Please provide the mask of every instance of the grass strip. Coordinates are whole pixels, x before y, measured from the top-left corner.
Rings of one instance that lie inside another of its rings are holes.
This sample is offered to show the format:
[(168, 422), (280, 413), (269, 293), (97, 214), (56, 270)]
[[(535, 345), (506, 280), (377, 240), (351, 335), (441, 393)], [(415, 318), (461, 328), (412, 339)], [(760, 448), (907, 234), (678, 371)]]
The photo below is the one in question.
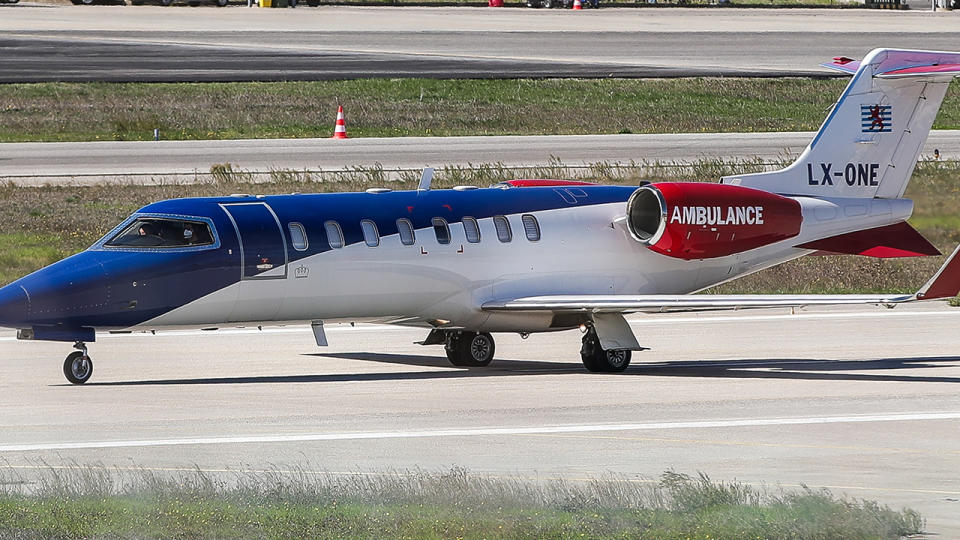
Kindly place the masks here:
[(735, 482), (714, 482), (705, 473), (694, 476), (668, 471), (657, 481), (619, 477), (581, 482), (554, 480), (535, 482), (517, 478), (477, 476), (459, 468), (437, 473), (420, 471), (363, 475), (331, 475), (303, 470), (243, 472), (224, 477), (197, 471), (167, 477), (143, 470), (125, 474), (104, 467), (42, 470), (38, 489), (25, 494), (20, 479), (8, 476), (0, 491), (0, 536), (22, 538), (382, 538), (660, 538), (893, 539), (923, 531), (923, 517), (909, 509), (896, 511), (875, 502), (838, 497), (826, 490), (772, 490)]
[[(786, 131), (816, 130), (848, 81), (844, 79), (799, 79), (686, 78), (682, 79), (636, 79), (462, 80), (378, 79), (318, 82), (158, 84), (134, 83), (48, 83), (3, 85), (4, 98), (0, 104), (0, 142), (50, 141), (149, 140), (158, 128), (163, 139), (208, 139), (326, 137), (331, 134), (338, 103), (344, 105), (350, 137), (496, 135)], [(954, 81), (933, 127), (940, 129), (960, 129), (960, 94)]]
[[(146, 185), (120, 184), (89, 186), (48, 186), (29, 188), (10, 185), (0, 186), (0, 279), (3, 285), (43, 266), (86, 248), (138, 208), (158, 200), (180, 197), (220, 196), (232, 193), (269, 194), (350, 191), (386, 186), (396, 189), (415, 189), (420, 174), (413, 172), (392, 176), (379, 167), (320, 173), (291, 170), (271, 170), (267, 182), (256, 182), (253, 174), (219, 163), (199, 183)], [(710, 292), (735, 293), (842, 293), (915, 292), (942, 265), (943, 257), (892, 259), (844, 256), (805, 257), (717, 287)], [(704, 160), (691, 163), (639, 163), (625, 164), (595, 163), (586, 168), (566, 166), (559, 161), (520, 171), (494, 164), (438, 169), (433, 185), (438, 188), (466, 185), (484, 186), (514, 178), (584, 179), (604, 183), (635, 185), (642, 180), (671, 181), (714, 181), (721, 176), (754, 172), (769, 166), (757, 160), (740, 161)], [(949, 253), (960, 241), (960, 224), (957, 217), (960, 195), (955, 179), (960, 175), (960, 162), (925, 162), (919, 162), (905, 196), (915, 201), (915, 213), (910, 222), (944, 253)]]

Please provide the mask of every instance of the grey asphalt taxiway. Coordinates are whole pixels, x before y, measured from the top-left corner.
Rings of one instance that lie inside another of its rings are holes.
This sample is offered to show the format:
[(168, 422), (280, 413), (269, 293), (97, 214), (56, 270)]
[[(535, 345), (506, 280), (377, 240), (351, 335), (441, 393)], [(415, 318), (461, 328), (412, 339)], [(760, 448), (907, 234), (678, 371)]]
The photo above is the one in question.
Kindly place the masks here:
[(239, 7), (182, 9), (153, 6), (51, 6), (20, 4), (4, 7), (0, 23), (0, 82), (63, 81), (192, 81), (309, 80), (368, 77), (610, 77), (745, 76), (836, 76), (817, 65), (836, 56), (859, 57), (876, 47), (952, 50), (955, 46), (960, 17), (947, 13), (864, 10), (672, 9), (616, 8), (583, 11), (526, 9), (330, 7), (264, 10)]
[[(582, 166), (594, 163), (687, 163), (704, 159), (745, 160), (759, 159), (770, 164), (798, 155), (814, 136), (811, 132), (794, 133), (756, 133), (551, 136), (410, 137), (394, 138), (233, 140), (207, 141), (110, 142), (52, 143), (8, 143), (0, 145), (0, 181), (29, 185), (56, 183), (86, 184), (108, 182), (129, 182), (150, 183), (174, 180), (186, 182), (205, 178), (213, 164), (229, 163), (237, 170), (267, 172), (274, 170), (342, 170), (351, 168), (380, 166), (387, 170), (414, 170), (425, 167), (462, 166), (489, 164), (517, 167), (548, 164), (557, 160), (567, 166)], [(942, 159), (960, 159), (960, 131), (932, 131), (920, 156), (929, 159), (937, 149)]]
[(622, 374), (588, 374), (578, 362), (579, 332), (531, 336), (497, 335), (497, 359), (489, 368), (461, 369), (449, 366), (441, 348), (413, 345), (425, 335), (423, 330), (364, 325), (328, 324), (329, 349), (316, 348), (308, 326), (106, 335), (90, 346), (96, 369), (91, 382), (78, 388), (65, 383), (59, 368), (69, 344), (16, 341), (11, 332), (0, 333), (0, 458), (6, 471), (30, 480), (38, 467), (93, 464), (168, 472), (198, 469), (210, 471), (294, 467), (345, 474), (390, 470), (466, 468), (480, 475), (581, 479), (616, 474), (638, 479), (653, 479), (668, 469), (788, 489), (804, 485), (920, 511), (928, 520), (928, 530), (942, 538), (960, 537), (960, 309), (938, 302), (885, 309), (876, 307), (630, 316), (642, 343), (653, 350), (636, 354), (634, 365)]

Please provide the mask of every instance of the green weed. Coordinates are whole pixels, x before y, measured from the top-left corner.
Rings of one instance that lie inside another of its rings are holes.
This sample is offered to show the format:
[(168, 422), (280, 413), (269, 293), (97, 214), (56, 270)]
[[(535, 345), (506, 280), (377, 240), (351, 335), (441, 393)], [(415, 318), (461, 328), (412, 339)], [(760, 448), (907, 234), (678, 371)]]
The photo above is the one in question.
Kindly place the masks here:
[(163, 476), (147, 471), (122, 471), (96, 467), (71, 466), (64, 469), (40, 469), (36, 489), (26, 494), (19, 476), (0, 470), (15, 481), (0, 484), (0, 536), (31, 537), (214, 538), (343, 538), (572, 538), (796, 538), (895, 538), (923, 531), (924, 519), (912, 510), (895, 511), (874, 502), (836, 497), (826, 490), (783, 491), (757, 488), (738, 482), (715, 482), (703, 473), (696, 476), (667, 471), (658, 481), (618, 476), (578, 483), (557, 479), (539, 482), (507, 477), (483, 477), (458, 468), (441, 472), (410, 471), (376, 474), (337, 475), (303, 469), (248, 471), (216, 476), (200, 471)]
[[(304, 82), (246, 83), (51, 83), (5, 85), (5, 107), (0, 112), (0, 142), (33, 141), (152, 140), (154, 129), (159, 129), (161, 139), (302, 138), (330, 136), (337, 104), (344, 104), (350, 137), (480, 135), (784, 131), (815, 130), (845, 85), (845, 79), (801, 79), (688, 78), (684, 79), (626, 79), (462, 80), (386, 79)], [(953, 83), (934, 126), (941, 129), (960, 128), (960, 94)]]

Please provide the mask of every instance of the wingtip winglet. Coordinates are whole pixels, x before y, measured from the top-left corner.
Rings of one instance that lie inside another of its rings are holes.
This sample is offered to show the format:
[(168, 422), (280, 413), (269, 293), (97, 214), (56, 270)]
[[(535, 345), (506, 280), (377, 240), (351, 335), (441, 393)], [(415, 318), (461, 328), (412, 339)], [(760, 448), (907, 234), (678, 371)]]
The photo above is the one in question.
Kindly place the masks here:
[(915, 297), (920, 300), (951, 298), (960, 294), (960, 255), (960, 244), (957, 247), (938, 271), (920, 290)]

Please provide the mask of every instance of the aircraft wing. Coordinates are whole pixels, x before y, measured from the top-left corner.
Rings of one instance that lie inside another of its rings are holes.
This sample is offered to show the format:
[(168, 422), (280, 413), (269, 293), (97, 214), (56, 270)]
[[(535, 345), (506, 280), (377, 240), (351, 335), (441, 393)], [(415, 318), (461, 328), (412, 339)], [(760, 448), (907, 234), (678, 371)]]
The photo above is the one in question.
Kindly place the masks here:
[(486, 311), (542, 311), (563, 312), (580, 311), (600, 313), (611, 312), (625, 313), (632, 312), (665, 312), (779, 307), (797, 307), (815, 305), (860, 304), (894, 304), (916, 300), (915, 294), (905, 295), (639, 295), (635, 296), (621, 295), (588, 296), (574, 295), (534, 296), (501, 301), (484, 302), (482, 309)]
[(489, 301), (481, 305), (484, 311), (538, 311), (606, 313), (697, 311), (775, 307), (797, 307), (819, 305), (869, 304), (890, 305), (912, 301), (954, 297), (960, 292), (960, 246), (958, 246), (935, 275), (915, 294), (828, 295), (639, 295), (557, 295), (535, 296)]

